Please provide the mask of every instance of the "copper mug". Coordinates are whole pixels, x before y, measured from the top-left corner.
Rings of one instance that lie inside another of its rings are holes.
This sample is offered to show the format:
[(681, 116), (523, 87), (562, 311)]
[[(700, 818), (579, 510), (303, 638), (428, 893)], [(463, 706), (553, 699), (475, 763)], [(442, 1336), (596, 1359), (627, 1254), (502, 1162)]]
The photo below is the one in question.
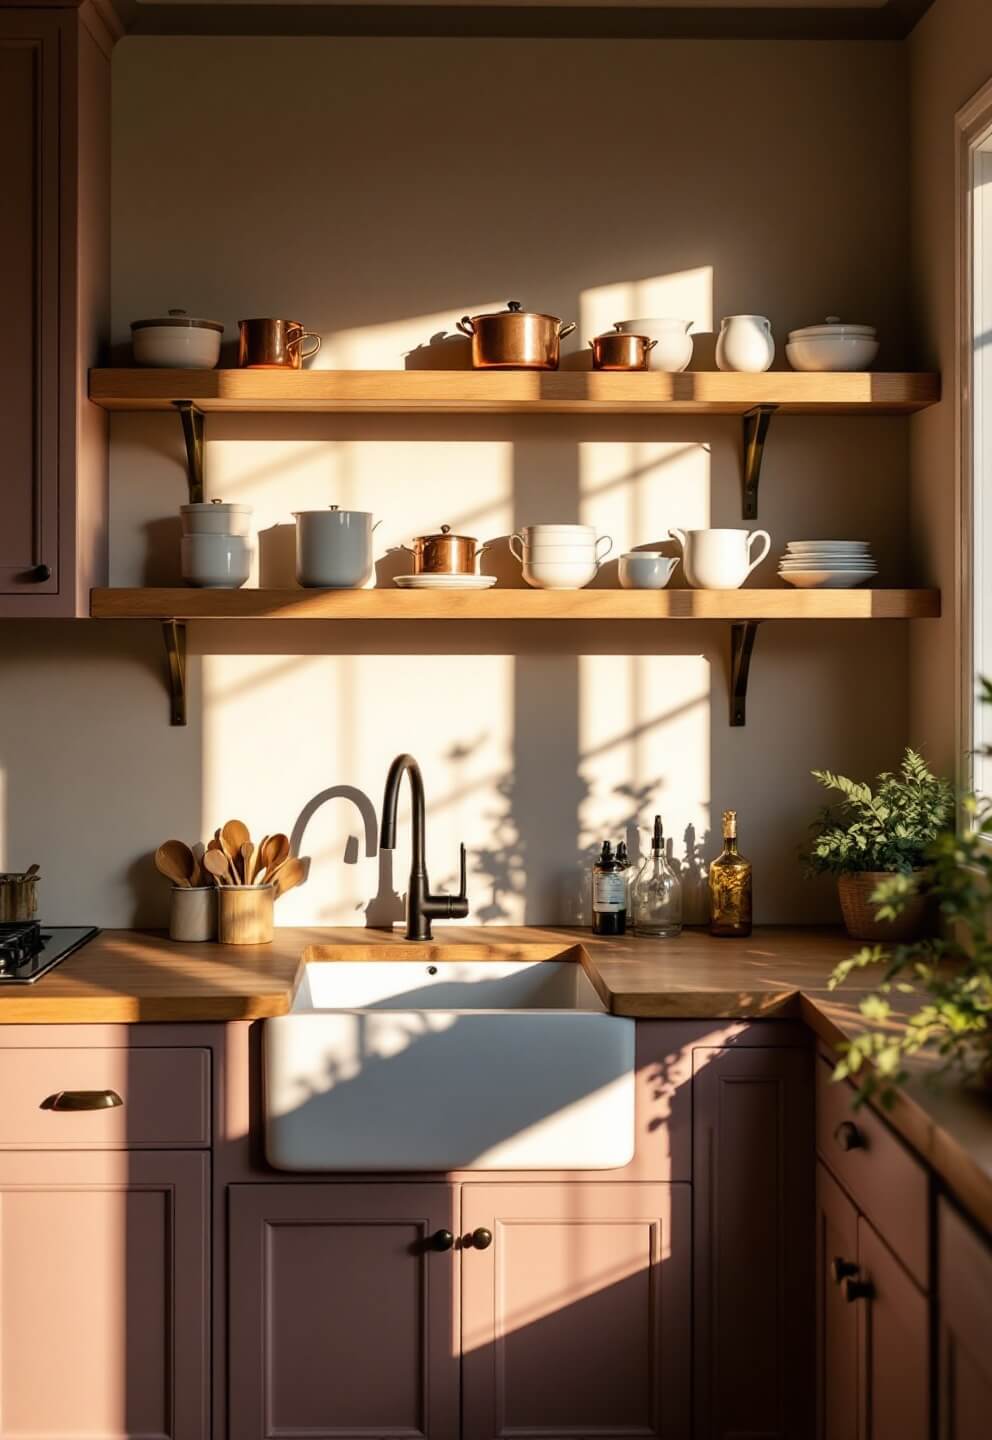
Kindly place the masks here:
[[(239, 345), (238, 366), (245, 368), (301, 369), (303, 361), (315, 355), (320, 350), (321, 336), (307, 331), (301, 322), (267, 318), (239, 320)], [(303, 347), (306, 341), (314, 342), (308, 350)]]

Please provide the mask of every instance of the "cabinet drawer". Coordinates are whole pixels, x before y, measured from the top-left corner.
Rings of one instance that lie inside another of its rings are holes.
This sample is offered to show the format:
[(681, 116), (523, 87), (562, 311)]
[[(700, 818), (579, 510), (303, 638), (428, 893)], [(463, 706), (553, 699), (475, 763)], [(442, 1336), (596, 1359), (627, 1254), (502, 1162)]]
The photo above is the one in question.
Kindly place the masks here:
[(853, 1113), (851, 1106), (853, 1091), (849, 1085), (832, 1083), (829, 1063), (817, 1060), (817, 1149), (822, 1159), (867, 1216), (919, 1285), (927, 1291), (930, 1287), (928, 1232), (928, 1176), (925, 1168), (874, 1112), (864, 1107)]
[[(12, 1049), (0, 1051), (0, 1148), (8, 1149), (170, 1147), (207, 1147), (210, 1142), (210, 1052), (206, 1049), (166, 1048), (109, 1048), (63, 1048)], [(92, 1103), (108, 1093), (122, 1101), (107, 1108), (61, 1108)]]

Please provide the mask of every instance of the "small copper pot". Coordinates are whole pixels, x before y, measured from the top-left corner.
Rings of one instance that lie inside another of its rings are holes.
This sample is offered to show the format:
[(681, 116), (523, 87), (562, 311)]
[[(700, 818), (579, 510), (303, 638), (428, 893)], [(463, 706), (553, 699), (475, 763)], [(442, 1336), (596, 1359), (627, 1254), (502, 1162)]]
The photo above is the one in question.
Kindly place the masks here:
[(450, 526), (444, 525), (439, 533), (415, 537), (411, 547), (401, 546), (413, 554), (414, 573), (459, 574), (476, 574), (478, 558), (490, 547), (486, 545), (479, 546), (475, 537), (450, 534)]
[[(245, 368), (301, 369), (303, 361), (317, 354), (321, 344), (321, 336), (307, 331), (301, 322), (267, 318), (239, 320), (239, 345), (238, 366)], [(314, 342), (309, 349), (303, 347), (306, 341)]]
[(505, 311), (462, 317), (456, 328), (472, 339), (472, 363), (474, 368), (508, 368), (556, 370), (560, 363), (560, 340), (575, 330), (575, 322), (563, 323), (559, 317), (523, 310), (519, 301), (510, 301)]
[(642, 371), (648, 369), (648, 356), (658, 342), (643, 335), (611, 331), (595, 337), (589, 344), (593, 352), (593, 368), (599, 370)]

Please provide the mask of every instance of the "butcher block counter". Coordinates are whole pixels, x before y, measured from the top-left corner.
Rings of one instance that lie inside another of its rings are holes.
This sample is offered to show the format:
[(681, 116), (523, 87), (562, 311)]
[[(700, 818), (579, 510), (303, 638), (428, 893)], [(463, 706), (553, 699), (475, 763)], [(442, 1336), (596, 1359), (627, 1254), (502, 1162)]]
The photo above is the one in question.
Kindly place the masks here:
[[(679, 939), (599, 938), (586, 929), (439, 926), (433, 943), (409, 943), (399, 929), (390, 932), (361, 928), (290, 928), (277, 930), (273, 944), (255, 947), (176, 943), (159, 933), (105, 931), (33, 986), (0, 989), (0, 1024), (77, 1024), (252, 1021), (288, 1012), (305, 960), (393, 958), (398, 959), (529, 959), (572, 958), (583, 966), (612, 1013), (644, 1019), (801, 1019), (831, 1049), (864, 1028), (857, 1002), (870, 983), (863, 975), (834, 993), (827, 989), (832, 968), (856, 947), (841, 930), (760, 926), (747, 941), (715, 939), (703, 931), (687, 930)], [(955, 1083), (927, 1084), (925, 1062), (918, 1062), (911, 1083), (886, 1117), (986, 1225), (992, 1229), (992, 1094), (965, 1090)]]

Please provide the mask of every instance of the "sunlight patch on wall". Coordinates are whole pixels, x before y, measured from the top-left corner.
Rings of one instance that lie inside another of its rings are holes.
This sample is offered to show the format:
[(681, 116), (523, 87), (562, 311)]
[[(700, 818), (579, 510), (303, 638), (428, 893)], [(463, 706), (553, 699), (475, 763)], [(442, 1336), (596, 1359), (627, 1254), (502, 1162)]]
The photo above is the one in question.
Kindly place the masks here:
[(628, 549), (665, 544), (673, 554), (672, 543), (667, 539), (669, 527), (677, 524), (685, 529), (709, 525), (710, 487), (709, 455), (702, 445), (683, 442), (617, 443), (584, 443), (579, 446), (580, 506), (582, 523), (595, 525), (601, 534), (611, 535), (614, 543), (609, 558), (611, 562)]
[(581, 332), (584, 339), (610, 329), (615, 322), (626, 319), (661, 317), (681, 318), (692, 323), (695, 331), (710, 331), (713, 327), (713, 271), (711, 265), (635, 280), (620, 281), (582, 291), (580, 305)]

